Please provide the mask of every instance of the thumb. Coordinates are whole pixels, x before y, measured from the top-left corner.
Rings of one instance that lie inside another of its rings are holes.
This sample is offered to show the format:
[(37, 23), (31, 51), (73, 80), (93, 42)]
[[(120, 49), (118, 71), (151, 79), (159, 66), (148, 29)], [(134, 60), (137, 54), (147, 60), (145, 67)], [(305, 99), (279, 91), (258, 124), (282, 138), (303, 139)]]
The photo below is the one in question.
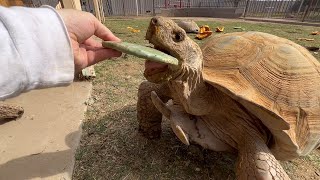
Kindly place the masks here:
[(109, 29), (96, 19), (94, 22), (95, 30), (94, 35), (102, 39), (102, 40), (109, 41), (116, 41), (120, 42), (121, 40), (112, 33)]

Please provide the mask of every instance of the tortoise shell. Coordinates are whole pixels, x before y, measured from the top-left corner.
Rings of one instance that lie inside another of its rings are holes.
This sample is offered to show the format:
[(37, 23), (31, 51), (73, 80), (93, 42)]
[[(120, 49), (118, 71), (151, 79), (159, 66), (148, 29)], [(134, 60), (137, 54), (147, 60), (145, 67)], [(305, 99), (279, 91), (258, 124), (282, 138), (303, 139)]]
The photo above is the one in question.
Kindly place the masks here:
[(180, 27), (186, 31), (186, 33), (199, 33), (199, 29), (200, 29), (196, 22), (195, 22), (192, 20), (188, 20), (178, 19), (180, 20), (175, 20), (176, 24)]
[(206, 82), (214, 86), (224, 92), (247, 108), (250, 112), (260, 119), (273, 135), (273, 142), (269, 147), (277, 159), (285, 160), (294, 158), (298, 156), (305, 155), (320, 145), (320, 63), (303, 47), (289, 40), (265, 33), (257, 32), (238, 32), (211, 37), (202, 47), (204, 59), (204, 66), (203, 75)]

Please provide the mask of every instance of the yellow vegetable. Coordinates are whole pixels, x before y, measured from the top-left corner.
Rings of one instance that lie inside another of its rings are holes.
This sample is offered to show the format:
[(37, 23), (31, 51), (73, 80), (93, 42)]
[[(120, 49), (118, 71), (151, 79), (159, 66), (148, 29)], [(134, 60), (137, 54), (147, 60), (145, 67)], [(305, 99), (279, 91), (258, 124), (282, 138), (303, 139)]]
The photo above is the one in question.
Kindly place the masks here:
[(211, 31), (209, 26), (208, 25), (204, 25), (200, 27), (200, 33), (195, 37), (200, 40), (201, 40), (208, 37), (212, 34), (212, 31)]
[(204, 33), (205, 32), (210, 31), (210, 29), (208, 25), (204, 25), (200, 27), (200, 33)]
[(223, 32), (224, 31), (224, 27), (222, 25), (221, 27), (218, 27), (216, 28), (216, 32)]
[(200, 33), (195, 37), (200, 40), (201, 40), (208, 37), (212, 34), (212, 31), (206, 31), (208, 32)]
[(135, 29), (131, 27), (127, 27), (127, 30), (128, 28), (131, 32), (136, 33), (141, 31), (139, 29)]

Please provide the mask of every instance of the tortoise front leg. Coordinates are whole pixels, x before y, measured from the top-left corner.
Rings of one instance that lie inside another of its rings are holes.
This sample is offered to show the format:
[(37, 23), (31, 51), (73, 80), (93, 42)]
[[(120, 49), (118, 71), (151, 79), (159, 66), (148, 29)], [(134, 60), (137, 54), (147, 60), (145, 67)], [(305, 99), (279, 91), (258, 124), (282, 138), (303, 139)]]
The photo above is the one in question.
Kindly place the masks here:
[(146, 137), (151, 139), (155, 138), (159, 138), (161, 134), (161, 129), (162, 115), (156, 108), (153, 104), (152, 100), (151, 99), (151, 91), (155, 91), (161, 99), (165, 102), (167, 102), (170, 98), (170, 92), (169, 87), (165, 84), (156, 84), (146, 81), (145, 81), (140, 84), (138, 92), (137, 113), (137, 117), (139, 124), (139, 131)]
[(5, 103), (0, 103), (0, 120), (13, 120), (19, 118), (23, 115), (24, 111), (22, 107), (13, 105), (3, 104)]
[(239, 149), (239, 153), (236, 172), (237, 179), (242, 180), (256, 179), (263, 180), (269, 180), (273, 179), (282, 180), (288, 180), (290, 179), (280, 164), (275, 158), (263, 140), (259, 136), (254, 133), (248, 134), (244, 137), (243, 143), (239, 144), (238, 151)]

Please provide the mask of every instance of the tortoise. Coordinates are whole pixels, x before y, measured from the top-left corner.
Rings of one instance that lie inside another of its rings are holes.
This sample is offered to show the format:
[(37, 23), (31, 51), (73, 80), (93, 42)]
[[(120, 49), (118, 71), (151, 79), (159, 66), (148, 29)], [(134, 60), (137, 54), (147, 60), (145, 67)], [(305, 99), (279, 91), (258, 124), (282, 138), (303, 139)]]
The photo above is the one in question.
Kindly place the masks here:
[(259, 32), (239, 32), (213, 36), (204, 43), (201, 47), (187, 36), (186, 32), (171, 20), (161, 17), (153, 17), (150, 22), (145, 38), (158, 50), (175, 57), (178, 62), (153, 60), (156, 58), (151, 57), (146, 61), (144, 75), (147, 80), (141, 83), (138, 90), (137, 117), (139, 124), (139, 131), (148, 138), (159, 138), (161, 134), (161, 124), (163, 116), (170, 121), (172, 129), (178, 138), (185, 144), (196, 143), (209, 150), (237, 152), (236, 175), (237, 179), (290, 179), (277, 160), (289, 160), (308, 154), (320, 145), (320, 64), (305, 48), (289, 40), (265, 33)]
[(181, 19), (177, 19), (176, 21), (175, 19), (175, 24), (176, 22), (178, 26), (179, 26), (187, 32), (185, 33), (197, 33), (195, 34), (199, 33), (199, 29), (200, 29), (196, 22), (192, 21), (194, 20)]

